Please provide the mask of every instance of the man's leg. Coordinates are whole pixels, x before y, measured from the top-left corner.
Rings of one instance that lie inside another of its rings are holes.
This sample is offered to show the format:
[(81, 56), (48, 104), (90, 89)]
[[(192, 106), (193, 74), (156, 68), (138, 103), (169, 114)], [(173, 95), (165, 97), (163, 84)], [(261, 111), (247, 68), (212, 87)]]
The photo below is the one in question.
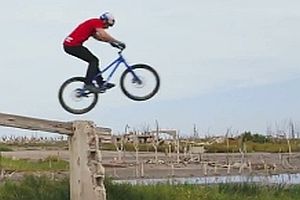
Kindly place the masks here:
[[(85, 61), (89, 63), (86, 75), (86, 84), (88, 85), (92, 85), (92, 82), (93, 78), (100, 72), (98, 65), (99, 67), (99, 62), (98, 58), (91, 53), (86, 47), (82, 46), (78, 46), (72, 47), (64, 46), (64, 50), (69, 54)], [(100, 75), (97, 79), (97, 83), (100, 84), (101, 84), (103, 79)]]

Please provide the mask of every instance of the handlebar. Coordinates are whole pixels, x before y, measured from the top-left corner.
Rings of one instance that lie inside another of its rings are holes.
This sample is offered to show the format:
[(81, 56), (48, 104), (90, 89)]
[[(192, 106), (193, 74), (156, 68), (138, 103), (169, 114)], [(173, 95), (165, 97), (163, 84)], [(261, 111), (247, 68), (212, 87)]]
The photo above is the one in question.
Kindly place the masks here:
[(119, 42), (112, 42), (110, 43), (111, 45), (112, 46), (119, 49), (120, 51), (119, 50), (120, 54), (126, 47), (125, 43)]

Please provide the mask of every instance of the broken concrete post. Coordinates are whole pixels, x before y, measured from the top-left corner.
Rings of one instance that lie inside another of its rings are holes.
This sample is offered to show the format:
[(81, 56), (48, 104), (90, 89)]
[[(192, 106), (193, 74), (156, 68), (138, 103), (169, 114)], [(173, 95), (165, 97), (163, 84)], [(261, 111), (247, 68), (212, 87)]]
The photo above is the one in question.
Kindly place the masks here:
[(99, 149), (99, 139), (96, 133), (94, 126), (91, 122), (85, 121), (74, 121), (73, 126), (74, 134), (70, 137), (69, 141), (70, 145), (70, 176), (71, 200), (81, 200), (85, 199), (102, 200), (106, 200), (106, 193), (104, 183), (104, 169), (101, 163), (101, 157)]
[[(30, 130), (57, 133), (69, 136), (70, 162), (70, 180), (71, 200), (106, 200), (106, 195), (105, 188), (103, 183), (104, 179), (104, 169), (101, 163), (101, 153), (99, 150), (99, 139), (109, 133), (112, 131), (108, 128), (94, 127), (93, 122), (84, 121), (66, 122), (62, 122), (28, 117), (9, 114), (0, 113), (0, 126), (10, 127)], [(0, 169), (0, 179), (3, 171)]]

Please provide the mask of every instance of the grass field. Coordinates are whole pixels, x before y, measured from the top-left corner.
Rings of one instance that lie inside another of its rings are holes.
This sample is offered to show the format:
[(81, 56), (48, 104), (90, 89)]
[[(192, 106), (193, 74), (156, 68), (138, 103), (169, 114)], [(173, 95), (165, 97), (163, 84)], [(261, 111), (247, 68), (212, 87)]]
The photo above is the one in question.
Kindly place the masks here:
[(142, 186), (120, 185), (108, 185), (108, 194), (109, 200), (169, 200), (243, 200), (247, 199), (256, 200), (294, 200), (299, 199), (300, 191), (300, 186), (292, 186), (288, 187), (280, 186), (265, 186), (249, 184), (224, 184), (220, 185), (210, 186), (188, 185), (160, 185)]
[[(204, 186), (194, 185), (159, 185), (143, 186), (121, 185), (112, 184), (110, 181), (106, 181), (107, 197), (108, 200), (251, 200), (298, 200), (300, 193), (300, 185), (290, 186), (279, 185), (275, 186), (268, 186), (248, 184), (228, 184)], [(22, 180), (18, 182), (8, 181), (4, 181), (0, 186), (0, 200), (69, 200), (69, 184), (68, 179), (54, 180), (44, 177), (27, 176)]]
[(61, 160), (58, 157), (54, 156), (50, 156), (45, 159), (41, 160), (37, 160), (21, 159), (15, 160), (11, 158), (8, 158), (0, 156), (0, 169), (9, 170), (24, 171), (28, 171), (32, 172), (37, 171), (55, 171), (68, 170), (69, 168), (69, 164), (67, 161)]
[[(290, 151), (295, 152), (300, 152), (300, 139), (294, 139), (274, 138), (259, 134), (253, 134), (249, 132), (245, 132), (233, 138), (225, 139), (221, 143), (211, 142), (215, 140), (212, 138), (200, 138), (192, 140), (182, 138), (180, 144), (180, 152), (183, 152), (186, 147), (187, 151), (190, 146), (188, 142), (193, 142), (195, 145), (200, 144), (204, 145), (205, 149), (207, 153), (224, 153), (228, 152), (233, 153), (240, 152), (241, 149), (246, 151), (250, 153), (254, 152), (285, 153)], [(41, 143), (31, 142), (26, 143), (18, 142), (4, 143), (0, 143), (0, 151), (12, 151), (19, 148), (28, 149), (54, 149), (52, 148), (61, 149), (68, 149), (68, 140), (62, 140), (60, 141), (45, 141)], [(143, 143), (138, 144), (139, 151), (149, 151), (153, 152), (155, 147), (150, 143), (145, 144)], [(101, 149), (115, 151), (116, 149), (114, 144), (110, 143), (101, 144)], [(159, 152), (166, 152), (166, 149), (169, 149), (169, 145), (163, 142), (157, 147)], [(128, 151), (135, 151), (134, 144), (130, 143), (124, 143), (124, 148)], [(173, 141), (170, 148), (174, 151), (175, 146)]]

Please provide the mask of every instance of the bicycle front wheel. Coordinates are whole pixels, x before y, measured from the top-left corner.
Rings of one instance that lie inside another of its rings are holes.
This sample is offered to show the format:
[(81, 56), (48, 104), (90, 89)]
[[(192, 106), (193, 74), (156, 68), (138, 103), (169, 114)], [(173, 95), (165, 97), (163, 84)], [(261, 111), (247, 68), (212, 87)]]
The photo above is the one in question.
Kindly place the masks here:
[(158, 73), (151, 67), (147, 65), (143, 64), (136, 64), (131, 67), (131, 69), (129, 69), (125, 70), (121, 76), (120, 80), (120, 84), (122, 92), (129, 98), (136, 101), (143, 101), (147, 100), (151, 98), (158, 92), (160, 85), (160, 79)]
[(96, 104), (98, 100), (98, 94), (96, 93), (91, 92), (85, 89), (84, 90), (85, 78), (83, 77), (75, 77), (67, 80), (63, 83), (59, 90), (59, 94), (58, 95), (61, 106), (67, 111), (74, 114), (83, 114), (88, 112), (95, 107)]

